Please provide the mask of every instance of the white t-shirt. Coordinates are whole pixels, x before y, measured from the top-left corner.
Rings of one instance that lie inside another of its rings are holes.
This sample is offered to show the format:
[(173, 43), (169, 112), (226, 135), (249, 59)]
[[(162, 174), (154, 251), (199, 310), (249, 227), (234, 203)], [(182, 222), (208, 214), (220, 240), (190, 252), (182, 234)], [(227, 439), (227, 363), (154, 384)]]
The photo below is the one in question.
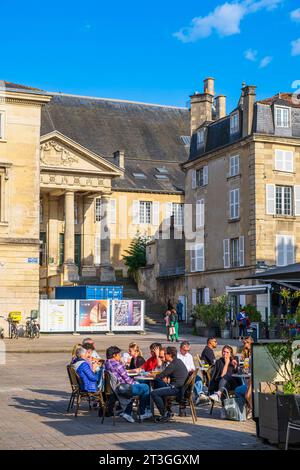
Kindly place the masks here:
[(179, 352), (177, 355), (177, 359), (178, 357), (185, 365), (189, 373), (191, 370), (195, 370), (195, 367), (193, 358), (191, 354), (189, 353), (185, 353), (187, 354), (183, 355)]

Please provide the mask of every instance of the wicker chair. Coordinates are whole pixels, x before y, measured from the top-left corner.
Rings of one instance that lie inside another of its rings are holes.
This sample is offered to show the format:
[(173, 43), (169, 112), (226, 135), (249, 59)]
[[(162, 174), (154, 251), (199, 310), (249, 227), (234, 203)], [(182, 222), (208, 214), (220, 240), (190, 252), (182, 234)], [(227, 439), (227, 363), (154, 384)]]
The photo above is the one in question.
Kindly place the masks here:
[(100, 415), (101, 409), (103, 414), (105, 406), (102, 391), (92, 392), (81, 391), (81, 380), (79, 376), (71, 365), (67, 365), (67, 370), (72, 390), (67, 411), (69, 411), (74, 405), (75, 399), (76, 401), (75, 417), (77, 417), (80, 404), (82, 400), (86, 400), (89, 404), (89, 408), (91, 411), (91, 400), (95, 400), (99, 405), (99, 409), (98, 414)]
[(193, 400), (193, 391), (196, 377), (199, 369), (195, 369), (197, 370), (190, 372), (182, 388), (180, 397), (167, 397), (166, 402), (166, 408), (171, 409), (172, 404), (179, 404), (179, 415), (181, 415), (187, 407), (190, 407), (191, 411), (192, 418), (194, 425), (197, 420), (197, 416), (195, 406)]
[(291, 398), (289, 413), (289, 421), (288, 421), (286, 437), (285, 450), (289, 450), (288, 449), (290, 430), (295, 430), (300, 431), (300, 410), (299, 401), (298, 401), (296, 396), (294, 394)]

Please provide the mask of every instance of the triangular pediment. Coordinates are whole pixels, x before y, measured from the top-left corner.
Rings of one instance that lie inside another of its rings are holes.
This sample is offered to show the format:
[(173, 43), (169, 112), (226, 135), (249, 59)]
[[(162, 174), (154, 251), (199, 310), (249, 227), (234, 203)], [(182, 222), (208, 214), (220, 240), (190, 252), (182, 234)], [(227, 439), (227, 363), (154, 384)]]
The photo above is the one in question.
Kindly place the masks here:
[(122, 175), (123, 171), (115, 165), (109, 162), (104, 158), (90, 151), (71, 139), (56, 131), (54, 131), (41, 137), (40, 148), (40, 164), (41, 170), (46, 169), (44, 170), (70, 171), (75, 172), (101, 175), (105, 176), (118, 177)]

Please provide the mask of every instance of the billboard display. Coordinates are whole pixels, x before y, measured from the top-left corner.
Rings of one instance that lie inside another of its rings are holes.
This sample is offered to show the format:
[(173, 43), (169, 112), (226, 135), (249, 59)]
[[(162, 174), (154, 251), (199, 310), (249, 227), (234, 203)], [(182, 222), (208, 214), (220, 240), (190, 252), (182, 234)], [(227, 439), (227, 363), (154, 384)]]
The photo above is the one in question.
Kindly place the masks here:
[(112, 325), (111, 327), (112, 331), (142, 331), (144, 328), (144, 314), (145, 300), (112, 300)]
[(78, 300), (77, 303), (76, 330), (77, 331), (102, 331), (106, 332), (110, 330), (110, 300)]

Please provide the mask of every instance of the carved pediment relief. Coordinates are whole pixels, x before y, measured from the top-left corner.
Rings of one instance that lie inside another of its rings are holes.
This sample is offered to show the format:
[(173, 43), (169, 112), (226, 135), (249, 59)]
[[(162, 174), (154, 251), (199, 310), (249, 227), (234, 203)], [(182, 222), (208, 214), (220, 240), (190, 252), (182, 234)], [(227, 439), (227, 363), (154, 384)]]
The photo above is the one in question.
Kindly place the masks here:
[(49, 140), (51, 141), (46, 142), (41, 145), (41, 149), (40, 160), (42, 165), (49, 166), (54, 166), (58, 167), (62, 166), (65, 167), (71, 167), (75, 165), (73, 164), (79, 162), (78, 158), (68, 150), (58, 143), (53, 140)]

